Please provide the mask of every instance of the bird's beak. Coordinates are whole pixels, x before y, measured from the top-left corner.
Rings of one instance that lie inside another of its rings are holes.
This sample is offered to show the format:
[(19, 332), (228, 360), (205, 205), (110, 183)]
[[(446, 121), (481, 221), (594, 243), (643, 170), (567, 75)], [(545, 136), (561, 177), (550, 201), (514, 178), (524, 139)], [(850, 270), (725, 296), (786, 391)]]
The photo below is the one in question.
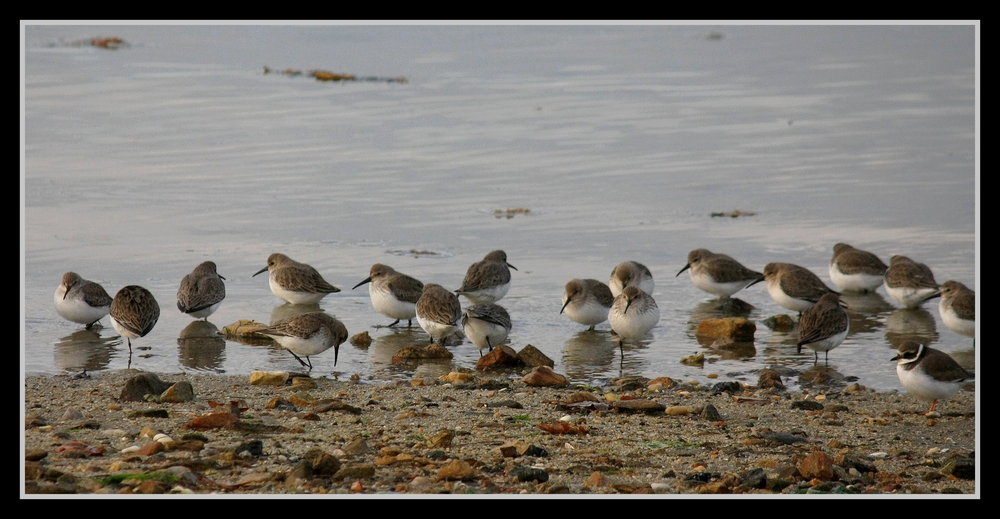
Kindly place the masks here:
[(253, 277), (259, 274), (268, 270), (268, 267), (265, 266), (264, 268), (256, 272), (252, 277)]
[(897, 361), (900, 357), (901, 356), (897, 354), (897, 355), (890, 359), (892, 361)]
[(353, 287), (352, 290), (358, 288), (358, 287), (367, 283), (371, 282), (371, 277), (368, 277)]
[(508, 263), (506, 263), (507, 266), (512, 269), (517, 270), (518, 270), (517, 268), (512, 265)]
[(631, 300), (630, 300), (628, 301), (627, 302), (625, 308), (623, 311), (623, 315), (626, 314), (628, 309), (631, 304)]
[(679, 275), (685, 271), (690, 268), (690, 263), (688, 263), (679, 271), (675, 277), (679, 276)]
[(748, 288), (753, 285), (759, 283), (759, 282), (764, 280), (764, 278), (760, 278), (748, 284), (745, 288)]
[(334, 346), (335, 354), (335, 364), (334, 364), (336, 367), (338, 357), (339, 355), (339, 344), (338, 344)]
[(219, 278), (223, 280), (226, 280), (226, 278), (220, 275), (219, 274)]
[(568, 306), (569, 302), (571, 302), (571, 301), (568, 297), (566, 301), (564, 304), (561, 309), (559, 313), (562, 314), (566, 306)]

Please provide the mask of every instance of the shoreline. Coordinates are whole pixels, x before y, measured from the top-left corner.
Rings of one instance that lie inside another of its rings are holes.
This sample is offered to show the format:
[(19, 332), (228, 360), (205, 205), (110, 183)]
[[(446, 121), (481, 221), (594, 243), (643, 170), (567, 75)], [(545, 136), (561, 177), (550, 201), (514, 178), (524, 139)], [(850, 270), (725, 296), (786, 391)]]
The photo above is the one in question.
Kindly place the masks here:
[[(976, 482), (977, 404), (974, 392), (964, 391), (938, 404), (935, 416), (919, 415), (930, 406), (909, 395), (871, 390), (857, 384), (824, 392), (738, 386), (677, 384), (667, 379), (625, 379), (603, 389), (570, 384), (563, 388), (528, 387), (515, 372), (453, 374), (453, 383), (428, 379), (372, 384), (354, 380), (296, 377), (279, 386), (252, 385), (248, 376), (186, 373), (152, 374), (133, 369), (87, 375), (25, 376), (22, 497), (58, 493), (110, 495), (136, 493), (214, 494), (456, 494), (485, 496), (539, 494), (732, 494), (778, 496), (785, 494), (980, 496)], [(189, 382), (193, 398), (174, 386), (172, 395), (140, 401), (121, 400), (128, 379), (153, 375), (166, 383)]]

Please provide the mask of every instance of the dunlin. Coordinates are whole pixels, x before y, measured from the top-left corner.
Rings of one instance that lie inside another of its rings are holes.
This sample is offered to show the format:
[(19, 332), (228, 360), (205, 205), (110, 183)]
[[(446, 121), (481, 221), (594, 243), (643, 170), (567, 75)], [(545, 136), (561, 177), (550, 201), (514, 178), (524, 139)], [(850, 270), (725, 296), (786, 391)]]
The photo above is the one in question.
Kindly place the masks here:
[(568, 317), (578, 323), (589, 326), (590, 331), (594, 329), (596, 325), (608, 320), (609, 312), (614, 302), (614, 297), (606, 284), (593, 279), (572, 279), (566, 284), (561, 313), (565, 312)]
[(749, 269), (728, 255), (710, 252), (706, 249), (695, 249), (688, 254), (687, 264), (677, 273), (677, 277), (687, 269), (692, 281), (699, 289), (717, 296), (721, 299), (728, 298), (751, 283), (764, 279), (763, 274)]
[(640, 340), (659, 322), (660, 312), (652, 296), (635, 286), (626, 286), (620, 295), (616, 297), (609, 313), (609, 320), (611, 327), (621, 339)]
[(939, 305), (939, 312), (943, 322), (949, 328), (957, 333), (970, 337), (975, 337), (975, 291), (957, 281), (950, 280), (943, 283), (940, 288), (941, 298)]
[(419, 299), (423, 290), (423, 283), (412, 277), (396, 271), (388, 265), (380, 264), (375, 264), (371, 267), (369, 277), (354, 286), (352, 290), (369, 282), (369, 292), (371, 301), (375, 309), (380, 313), (395, 320), (389, 327), (396, 325), (403, 319), (408, 319), (408, 327), (412, 325), (412, 319), (416, 317), (416, 303)]
[(505, 252), (501, 250), (495, 250), (486, 255), (482, 261), (473, 264), (468, 269), (461, 287), (455, 293), (463, 295), (474, 304), (493, 303), (504, 297), (509, 290), (511, 282), (510, 268), (517, 270), (514, 266), (507, 263), (507, 257)]
[(472, 305), (465, 312), (462, 318), (462, 325), (469, 340), (481, 350), (488, 347), (491, 352), (493, 347), (503, 342), (508, 336), (512, 326), (509, 314), (503, 307), (492, 303)]
[(974, 380), (974, 375), (963, 368), (950, 356), (943, 352), (912, 341), (908, 341), (900, 345), (896, 356), (891, 359), (897, 362), (896, 372), (901, 383), (908, 393), (921, 400), (932, 402), (930, 409), (925, 414), (933, 412), (938, 400), (952, 398), (961, 388), (961, 383)]
[(280, 253), (273, 253), (268, 257), (267, 266), (256, 272), (254, 276), (269, 270), (269, 285), (272, 292), (278, 297), (292, 304), (316, 304), (328, 294), (339, 292), (340, 289), (330, 284), (324, 280), (317, 270), (309, 265), (295, 261)]
[(924, 301), (940, 296), (939, 286), (935, 280), (930, 268), (924, 264), (916, 262), (907, 257), (899, 255), (893, 255), (890, 260), (890, 264), (884, 275), (884, 284), (887, 294), (906, 308), (915, 308), (921, 305)]
[[(304, 366), (308, 366), (311, 371), (313, 367), (309, 357), (323, 352), (333, 347), (335, 351), (335, 367), (339, 356), (339, 347), (348, 337), (348, 331), (342, 322), (324, 312), (310, 312), (293, 316), (282, 320), (267, 328), (256, 332), (271, 337), (290, 353)], [(306, 357), (306, 362), (301, 361), (300, 355)]]
[(797, 349), (797, 353), (801, 353), (802, 347), (806, 346), (814, 351), (814, 361), (818, 363), (818, 351), (825, 351), (825, 359), (828, 363), (828, 352), (841, 344), (846, 337), (849, 329), (849, 319), (847, 314), (840, 304), (839, 295), (831, 292), (823, 295), (816, 304), (812, 305), (803, 312), (799, 323)]
[(613, 296), (617, 298), (626, 286), (636, 286), (644, 292), (651, 295), (654, 289), (654, 282), (651, 273), (647, 267), (635, 261), (627, 261), (617, 265), (613, 270), (608, 285)]
[(225, 289), (224, 278), (218, 274), (216, 264), (211, 261), (205, 261), (196, 267), (192, 272), (183, 278), (177, 293), (177, 306), (180, 311), (194, 318), (206, 318), (216, 311), (225, 297)]
[(883, 283), (885, 273), (888, 267), (874, 254), (863, 250), (857, 249), (845, 243), (837, 243), (833, 248), (833, 254), (829, 267), (830, 280), (842, 290), (853, 292), (868, 292), (873, 291)]
[(443, 346), (446, 337), (461, 329), (459, 322), (462, 317), (461, 305), (457, 296), (440, 285), (436, 284), (425, 284), (422, 294), (416, 303), (416, 316), (421, 328), (431, 336), (431, 343), (436, 337)]
[[(826, 286), (818, 276), (806, 268), (794, 264), (773, 262), (766, 265), (763, 273), (769, 294), (777, 304), (787, 309), (801, 313), (819, 300), (824, 294), (831, 293), (838, 294)], [(748, 287), (760, 281), (751, 282)]]
[(131, 353), (131, 338), (138, 338), (143, 337), (149, 333), (158, 321), (160, 310), (157, 302), (151, 293), (141, 286), (131, 285), (123, 288), (117, 292), (111, 304), (110, 311), (111, 322), (116, 331), (127, 339), (130, 355)]
[(86, 325), (86, 329), (91, 329), (96, 322), (109, 314), (111, 307), (112, 299), (101, 285), (84, 279), (74, 272), (66, 272), (62, 278), (61, 284), (57, 288), (54, 294), (54, 300), (57, 313), (63, 318), (73, 322)]

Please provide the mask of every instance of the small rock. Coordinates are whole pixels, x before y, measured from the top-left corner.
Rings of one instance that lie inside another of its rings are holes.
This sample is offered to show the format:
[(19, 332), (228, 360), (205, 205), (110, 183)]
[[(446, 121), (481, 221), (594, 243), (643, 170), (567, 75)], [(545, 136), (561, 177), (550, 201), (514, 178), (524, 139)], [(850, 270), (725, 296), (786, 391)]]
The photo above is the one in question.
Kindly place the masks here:
[(781, 378), (777, 371), (770, 369), (765, 369), (760, 372), (760, 374), (757, 385), (758, 389), (767, 389), (772, 388), (784, 391), (785, 387), (781, 380)]
[(706, 404), (700, 415), (702, 419), (714, 422), (721, 421), (722, 417), (714, 405), (710, 404)]
[(150, 373), (144, 373), (131, 378), (127, 381), (119, 397), (119, 401), (128, 402), (143, 402), (146, 395), (159, 395), (169, 388), (171, 384), (161, 381), (157, 375)]
[(160, 395), (160, 401), (166, 403), (176, 403), (193, 401), (195, 396), (193, 387), (189, 381), (180, 381), (171, 386)]
[(594, 471), (590, 476), (583, 484), (584, 487), (599, 487), (608, 486), (612, 483), (605, 475), (599, 471)]
[(520, 482), (524, 482), (533, 481), (541, 483), (548, 481), (549, 477), (548, 473), (544, 470), (532, 467), (518, 466), (510, 471), (510, 476)]
[(508, 346), (501, 345), (496, 347), (490, 352), (480, 357), (476, 364), (476, 370), (482, 371), (518, 365), (520, 362), (516, 352)]
[(436, 476), (438, 480), (450, 481), (461, 480), (469, 481), (468, 480), (474, 479), (474, 471), (470, 464), (464, 461), (458, 460), (453, 460), (442, 466), (439, 470)]
[(762, 323), (773, 331), (784, 332), (790, 331), (795, 327), (795, 322), (792, 318), (785, 314), (780, 314), (768, 318), (762, 321)]
[(59, 421), (67, 421), (80, 420), (84, 418), (82, 412), (75, 408), (68, 408), (61, 417)]
[(143, 456), (150, 456), (166, 450), (163, 444), (159, 442), (152, 442), (142, 446), (136, 453)]
[(350, 338), (350, 343), (356, 347), (367, 348), (372, 343), (372, 339), (368, 331), (365, 331), (360, 333), (356, 334)]
[(299, 390), (308, 389), (317, 389), (317, 384), (311, 377), (296, 376), (291, 379), (292, 381), (292, 387)]
[(697, 410), (694, 406), (672, 406), (665, 408), (665, 414), (672, 416), (680, 416), (694, 414)]
[(821, 451), (814, 451), (803, 459), (799, 464), (798, 469), (802, 477), (806, 479), (818, 479), (824, 481), (830, 480), (833, 476), (833, 459)]
[(756, 325), (752, 322), (742, 317), (729, 317), (717, 319), (703, 319), (696, 329), (696, 335), (716, 338), (723, 337), (733, 339), (734, 341), (741, 342), (753, 341), (754, 335), (756, 331)]
[(468, 373), (451, 372), (441, 376), (439, 380), (446, 383), (455, 384), (465, 383), (473, 381), (475, 379), (475, 375)]
[(250, 385), (277, 386), (284, 386), (289, 379), (290, 375), (289, 373), (280, 371), (276, 372), (251, 371), (250, 378)]
[(674, 387), (677, 383), (669, 377), (659, 377), (651, 380), (647, 383), (647, 387), (656, 384), (658, 384), (667, 389)]
[(311, 463), (313, 474), (328, 476), (332, 476), (340, 470), (341, 466), (340, 461), (320, 448), (312, 448), (305, 453), (303, 457)]
[(665, 405), (659, 403), (652, 400), (644, 399), (634, 399), (630, 400), (617, 400), (610, 406), (618, 412), (625, 413), (634, 413), (657, 414), (663, 413), (667, 409)]
[(719, 395), (723, 393), (738, 394), (742, 391), (742, 387), (740, 383), (735, 381), (729, 382), (720, 382), (713, 385), (711, 389), (711, 396)]
[(413, 345), (405, 346), (397, 351), (392, 358), (392, 363), (398, 363), (418, 359), (449, 359), (453, 358), (453, 354), (444, 347), (436, 343), (425, 345)]
[(813, 411), (823, 410), (824, 406), (819, 402), (812, 400), (800, 400), (796, 401), (793, 401), (789, 408), (793, 409)]
[(529, 386), (538, 387), (559, 387), (568, 385), (569, 381), (566, 377), (553, 371), (549, 366), (538, 366), (522, 378), (522, 381)]
[(375, 452), (367, 444), (364, 438), (359, 437), (351, 441), (343, 447), (344, 453), (351, 455), (360, 455), (369, 454)]
[(696, 354), (683, 357), (679, 360), (682, 364), (696, 366), (700, 366), (704, 365), (705, 357), (703, 353), (698, 353)]
[(426, 448), (435, 448), (442, 449), (451, 447), (455, 434), (455, 430), (442, 430), (426, 440)]
[(521, 351), (516, 354), (521, 363), (529, 367), (546, 366), (550, 368), (554, 367), (554, 361), (547, 356), (531, 344), (527, 344)]
[(953, 476), (957, 478), (968, 480), (975, 480), (975, 460), (971, 458), (967, 458), (962, 456), (956, 456), (946, 461), (940, 472), (949, 476)]

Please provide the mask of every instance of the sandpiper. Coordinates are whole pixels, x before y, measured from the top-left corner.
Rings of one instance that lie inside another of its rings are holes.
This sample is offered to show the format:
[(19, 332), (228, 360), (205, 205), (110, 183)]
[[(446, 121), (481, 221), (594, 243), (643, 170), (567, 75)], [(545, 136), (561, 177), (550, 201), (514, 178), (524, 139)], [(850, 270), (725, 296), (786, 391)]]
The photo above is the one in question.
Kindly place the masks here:
[[(830, 293), (838, 294), (827, 287), (817, 275), (803, 267), (788, 263), (771, 262), (766, 265), (763, 273), (768, 291), (774, 301), (779, 305), (790, 310), (801, 313), (814, 304), (825, 294)], [(760, 280), (750, 283), (747, 287), (757, 284)]]
[(621, 339), (636, 340), (642, 339), (656, 325), (660, 318), (660, 312), (652, 296), (635, 286), (626, 286), (620, 295), (616, 297), (609, 313), (609, 321), (613, 330)]
[(952, 398), (961, 388), (961, 383), (974, 380), (974, 375), (963, 368), (950, 356), (943, 352), (912, 341), (907, 341), (900, 345), (896, 356), (891, 359), (897, 362), (896, 372), (901, 383), (908, 393), (919, 399), (932, 402), (929, 410), (922, 414), (933, 413), (937, 400)]
[(462, 318), (462, 325), (465, 333), (469, 340), (479, 348), (482, 357), (482, 349), (487, 348), (492, 351), (493, 347), (503, 342), (508, 336), (512, 326), (509, 314), (503, 307), (492, 303), (472, 305), (465, 312)]
[(566, 283), (563, 301), (563, 305), (560, 313), (565, 312), (568, 317), (578, 323), (589, 326), (590, 331), (594, 329), (596, 325), (608, 320), (609, 312), (614, 302), (614, 297), (606, 284), (593, 279), (573, 279)]
[(626, 286), (636, 286), (644, 292), (651, 295), (654, 289), (654, 282), (651, 273), (647, 267), (640, 263), (633, 261), (627, 261), (617, 265), (613, 270), (608, 285), (613, 296), (617, 298)]
[(957, 333), (970, 337), (975, 337), (975, 291), (957, 281), (949, 280), (940, 286), (941, 298), (939, 305), (939, 312), (943, 322), (948, 328)]
[(116, 331), (127, 339), (130, 355), (131, 351), (131, 338), (138, 338), (143, 337), (149, 333), (158, 321), (160, 310), (157, 302), (151, 293), (141, 286), (131, 285), (124, 287), (117, 292), (111, 304), (110, 311), (111, 322)]
[(111, 307), (112, 299), (101, 285), (84, 279), (74, 272), (66, 272), (54, 294), (54, 301), (57, 312), (63, 318), (73, 322), (86, 325), (86, 329), (90, 330), (98, 321), (109, 314)]
[(504, 297), (509, 290), (511, 282), (510, 268), (517, 270), (514, 266), (508, 263), (506, 253), (501, 250), (496, 250), (487, 254), (482, 261), (473, 264), (468, 269), (461, 287), (454, 292), (463, 295), (474, 304), (493, 303)]
[(677, 276), (687, 270), (693, 283), (700, 289), (717, 296), (721, 299), (727, 298), (749, 285), (764, 278), (763, 274), (749, 269), (731, 257), (724, 254), (714, 253), (706, 249), (695, 249), (688, 254), (687, 263), (677, 274)]
[(295, 261), (280, 253), (273, 253), (268, 257), (267, 266), (256, 272), (254, 276), (269, 270), (269, 285), (272, 292), (278, 297), (292, 304), (316, 304), (328, 294), (339, 292), (340, 289), (330, 284), (322, 278), (318, 271), (309, 265)]
[(194, 318), (206, 318), (216, 311), (225, 297), (225, 278), (218, 274), (216, 264), (211, 261), (205, 261), (196, 267), (192, 272), (183, 278), (177, 293), (177, 306), (180, 311)]
[(916, 262), (907, 257), (899, 255), (893, 255), (890, 260), (890, 264), (884, 275), (884, 285), (887, 293), (900, 304), (907, 308), (915, 308), (921, 305), (924, 301), (940, 296), (939, 286), (935, 280), (931, 269), (924, 264)]
[(436, 337), (443, 346), (447, 337), (461, 328), (459, 323), (462, 317), (461, 305), (457, 296), (440, 285), (436, 284), (425, 284), (421, 296), (416, 303), (416, 316), (421, 328), (431, 336), (432, 344)]
[(824, 351), (828, 363), (828, 352), (841, 344), (846, 337), (849, 330), (849, 319), (847, 314), (840, 304), (839, 296), (835, 293), (830, 292), (825, 294), (813, 305), (803, 311), (799, 324), (797, 348), (797, 353), (801, 353), (802, 347), (806, 346), (814, 351), (814, 362), (818, 362), (818, 351)]
[(396, 325), (403, 319), (408, 320), (408, 327), (412, 325), (412, 321), (416, 316), (416, 303), (419, 299), (423, 290), (423, 283), (412, 277), (396, 271), (388, 265), (380, 264), (375, 264), (371, 267), (369, 277), (354, 286), (352, 290), (369, 282), (369, 292), (371, 301), (375, 309), (380, 313), (395, 320), (389, 327)]
[(833, 248), (833, 255), (830, 262), (829, 271), (831, 281), (842, 290), (854, 292), (869, 292), (873, 291), (882, 284), (887, 266), (875, 254), (855, 248), (845, 243), (837, 243)]
[[(291, 353), (304, 366), (312, 367), (310, 356), (319, 354), (333, 347), (335, 352), (334, 365), (336, 366), (339, 354), (339, 347), (348, 337), (348, 331), (343, 323), (324, 312), (311, 312), (296, 315), (280, 321), (267, 328), (256, 332), (261, 334), (269, 336)], [(306, 356), (305, 363), (298, 355)]]

